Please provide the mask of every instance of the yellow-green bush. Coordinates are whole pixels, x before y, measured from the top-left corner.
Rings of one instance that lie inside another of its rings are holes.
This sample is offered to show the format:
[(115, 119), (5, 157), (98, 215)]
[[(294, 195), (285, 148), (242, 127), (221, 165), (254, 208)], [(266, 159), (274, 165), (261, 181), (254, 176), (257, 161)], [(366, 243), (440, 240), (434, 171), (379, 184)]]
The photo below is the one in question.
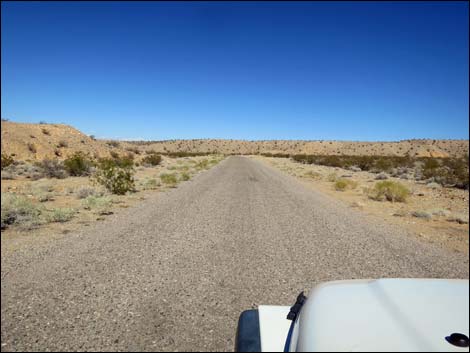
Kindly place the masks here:
[(338, 179), (335, 183), (335, 189), (338, 191), (344, 191), (347, 189), (353, 189), (357, 187), (357, 182), (347, 179)]
[(385, 180), (387, 181), (382, 181), (375, 184), (374, 189), (370, 190), (369, 197), (375, 200), (381, 201), (385, 200), (393, 202), (405, 202), (408, 197), (410, 193), (407, 187), (402, 184), (398, 182)]

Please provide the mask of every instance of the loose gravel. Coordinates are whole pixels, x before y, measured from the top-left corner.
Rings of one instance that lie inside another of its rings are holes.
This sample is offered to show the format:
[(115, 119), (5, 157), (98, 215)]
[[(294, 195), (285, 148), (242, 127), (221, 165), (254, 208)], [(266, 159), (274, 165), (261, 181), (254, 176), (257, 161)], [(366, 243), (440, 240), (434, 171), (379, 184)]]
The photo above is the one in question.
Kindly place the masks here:
[(447, 251), (432, 244), (422, 242), (399, 228), (377, 221), (324, 195), (307, 189), (293, 178), (251, 159), (243, 157), (230, 157), (212, 169), (165, 193), (157, 193), (135, 207), (124, 210), (90, 227), (85, 227), (53, 241), (24, 246), (7, 254), (2, 252), (1, 333), (2, 351), (92, 350), (105, 351), (166, 351), (233, 351), (237, 320), (241, 311), (262, 304), (291, 305), (298, 293), (322, 281), (363, 278), (398, 277), (465, 278), (469, 277), (468, 256)]

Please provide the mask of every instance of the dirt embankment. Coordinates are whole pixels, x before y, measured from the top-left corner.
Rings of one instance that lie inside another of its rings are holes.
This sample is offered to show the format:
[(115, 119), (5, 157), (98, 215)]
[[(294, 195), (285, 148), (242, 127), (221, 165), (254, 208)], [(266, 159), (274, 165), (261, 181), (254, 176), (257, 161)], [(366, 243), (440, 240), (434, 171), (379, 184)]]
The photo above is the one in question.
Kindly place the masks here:
[(1, 147), (2, 153), (11, 154), (18, 160), (40, 160), (46, 158), (65, 158), (76, 151), (82, 151), (87, 152), (96, 157), (107, 157), (113, 151), (120, 154), (149, 151), (154, 151), (159, 153), (182, 152), (207, 152), (227, 154), (248, 154), (271, 153), (305, 154), (348, 155), (376, 155), (430, 157), (459, 157), (469, 153), (469, 140), (407, 140), (396, 142), (362, 142), (340, 141), (303, 141), (287, 140), (253, 141), (212, 139), (188, 140), (148, 141), (123, 141), (97, 140), (68, 125), (56, 124), (30, 124), (2, 121), (1, 126), (2, 143)]

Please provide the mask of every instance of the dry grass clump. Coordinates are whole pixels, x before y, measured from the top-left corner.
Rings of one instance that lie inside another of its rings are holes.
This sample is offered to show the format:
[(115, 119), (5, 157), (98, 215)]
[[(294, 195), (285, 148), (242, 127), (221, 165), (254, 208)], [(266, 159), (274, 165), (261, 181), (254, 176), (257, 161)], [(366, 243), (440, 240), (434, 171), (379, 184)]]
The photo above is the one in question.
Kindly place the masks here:
[(36, 163), (36, 166), (40, 168), (43, 176), (49, 178), (53, 178), (62, 179), (67, 177), (68, 176), (63, 164), (64, 163), (60, 161), (55, 159), (44, 159), (43, 161), (39, 162)]
[(25, 229), (31, 229), (45, 222), (41, 217), (44, 211), (44, 208), (34, 203), (29, 199), (23, 196), (12, 193), (1, 193), (1, 229), (4, 229), (11, 225), (16, 225)]
[(76, 195), (78, 199), (84, 199), (90, 196), (100, 196), (103, 194), (94, 188), (88, 187), (82, 187), (77, 190)]
[(410, 191), (402, 184), (398, 182), (392, 181), (383, 181), (376, 183), (373, 189), (369, 191), (369, 198), (379, 201), (387, 200), (393, 202), (405, 202), (410, 194)]
[(353, 181), (353, 180), (341, 178), (342, 179), (338, 179), (335, 183), (335, 189), (338, 191), (344, 191), (347, 189), (355, 189), (357, 186), (357, 182)]
[(161, 181), (165, 184), (171, 187), (177, 186), (176, 185), (178, 181), (177, 177), (175, 173), (162, 173), (160, 176)]
[(66, 222), (72, 219), (76, 213), (77, 212), (75, 209), (69, 208), (53, 208), (55, 209), (51, 210), (49, 214), (47, 214), (47, 221), (50, 222), (57, 222), (61, 223)]
[(191, 178), (190, 174), (186, 172), (182, 172), (181, 175), (181, 180), (186, 181), (190, 179)]
[(306, 171), (308, 172), (304, 173), (304, 177), (310, 178), (313, 179), (321, 179), (322, 176), (321, 173), (316, 172), (312, 171)]
[(83, 207), (87, 210), (91, 210), (99, 214), (109, 214), (113, 202), (111, 198), (108, 196), (89, 195), (91, 196), (86, 197), (82, 202)]

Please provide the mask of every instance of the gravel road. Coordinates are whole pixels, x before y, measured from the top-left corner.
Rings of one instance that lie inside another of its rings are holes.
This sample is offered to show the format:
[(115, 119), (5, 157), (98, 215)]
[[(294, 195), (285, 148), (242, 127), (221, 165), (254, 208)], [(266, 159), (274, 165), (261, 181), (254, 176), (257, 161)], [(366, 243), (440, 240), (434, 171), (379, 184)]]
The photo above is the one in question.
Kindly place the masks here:
[(416, 239), (405, 231), (373, 219), (326, 196), (307, 189), (294, 179), (259, 162), (245, 157), (230, 157), (208, 171), (166, 193), (156, 193), (135, 207), (124, 210), (90, 227), (85, 227), (56, 240), (23, 247), (2, 257), (1, 328), (2, 351), (89, 350), (163, 351), (233, 350), (237, 320), (241, 311), (262, 304), (290, 305), (300, 291), (324, 280), (388, 277), (430, 277), (469, 278), (468, 255), (452, 253)]

